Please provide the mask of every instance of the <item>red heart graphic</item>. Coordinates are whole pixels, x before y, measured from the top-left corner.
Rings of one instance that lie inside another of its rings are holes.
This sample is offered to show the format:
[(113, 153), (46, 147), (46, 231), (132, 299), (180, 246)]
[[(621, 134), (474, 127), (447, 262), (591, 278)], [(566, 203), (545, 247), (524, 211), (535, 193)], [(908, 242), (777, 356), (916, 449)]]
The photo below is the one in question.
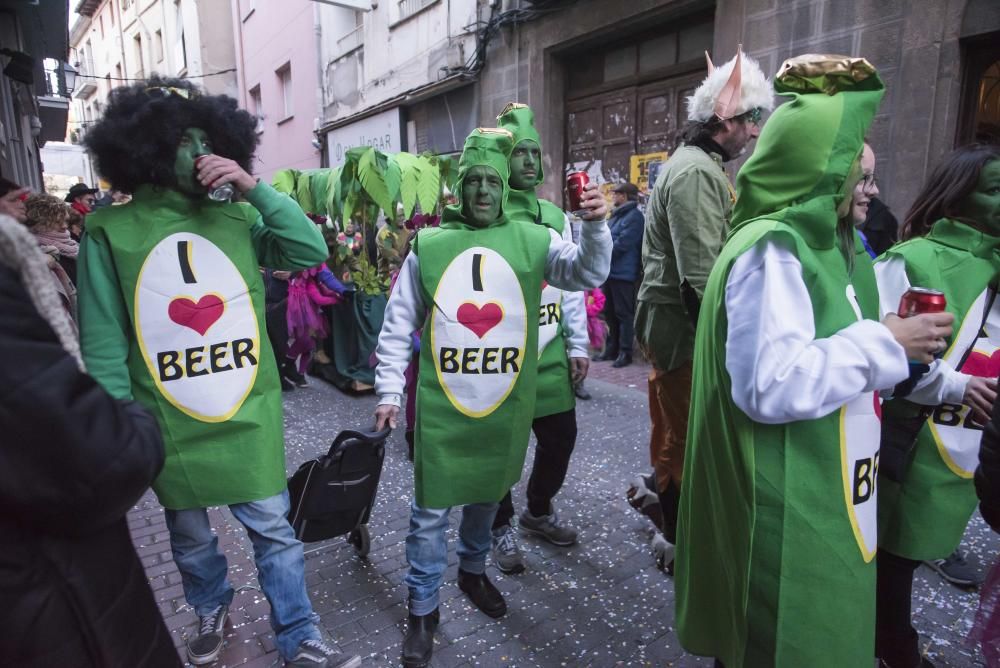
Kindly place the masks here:
[(211, 326), (221, 318), (225, 309), (225, 304), (221, 298), (213, 294), (207, 294), (200, 298), (197, 303), (186, 297), (179, 297), (172, 300), (168, 308), (168, 316), (175, 323), (190, 328), (204, 336)]
[(459, 306), (457, 313), (458, 321), (481, 338), (502, 321), (504, 316), (503, 311), (497, 303), (490, 302), (481, 307), (472, 302), (466, 302)]
[(996, 378), (1000, 373), (1000, 349), (993, 352), (991, 356), (975, 351), (970, 354), (961, 370), (964, 373), (976, 376), (983, 377)]

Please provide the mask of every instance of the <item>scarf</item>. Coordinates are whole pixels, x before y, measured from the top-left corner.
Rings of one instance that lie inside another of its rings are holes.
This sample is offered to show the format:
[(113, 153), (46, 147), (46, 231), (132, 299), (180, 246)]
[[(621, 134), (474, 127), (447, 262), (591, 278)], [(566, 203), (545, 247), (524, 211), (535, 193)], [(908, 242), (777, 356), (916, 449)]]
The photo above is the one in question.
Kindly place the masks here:
[(57, 250), (59, 255), (75, 259), (78, 255), (79, 251), (79, 244), (71, 236), (69, 230), (64, 230), (59, 232), (51, 231), (40, 231), (33, 231), (38, 241), (39, 245), (53, 247)]
[(39, 314), (51, 326), (65, 351), (73, 357), (81, 371), (86, 371), (81, 356), (75, 325), (63, 305), (62, 300), (53, 281), (45, 256), (39, 248), (33, 235), (22, 225), (9, 216), (0, 216), (0, 263), (10, 268), (19, 274), (21, 282)]

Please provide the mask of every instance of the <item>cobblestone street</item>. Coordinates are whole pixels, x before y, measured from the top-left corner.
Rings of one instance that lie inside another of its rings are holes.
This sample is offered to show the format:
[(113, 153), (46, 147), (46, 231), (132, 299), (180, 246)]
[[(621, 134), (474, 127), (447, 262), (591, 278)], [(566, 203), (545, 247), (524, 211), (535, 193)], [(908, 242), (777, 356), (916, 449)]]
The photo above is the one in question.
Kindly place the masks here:
[[(684, 654), (673, 630), (673, 581), (657, 569), (649, 547), (650, 525), (625, 502), (626, 483), (634, 473), (648, 469), (645, 379), (648, 368), (640, 364), (616, 371), (607, 363), (594, 363), (587, 386), (594, 399), (578, 403), (580, 437), (564, 490), (556, 500), (561, 518), (581, 531), (578, 546), (564, 550), (530, 539), (521, 539), (529, 569), (521, 575), (504, 576), (491, 566), (487, 572), (506, 596), (510, 612), (498, 622), (473, 609), (456, 586), (455, 513), (449, 535), (451, 558), (442, 593), (441, 621), (432, 666), (710, 666), (713, 662)], [(404, 540), (407, 528), (412, 479), (401, 428), (388, 442), (384, 474), (370, 525), (372, 545), (368, 560), (360, 559), (344, 539), (307, 545), (307, 580), (313, 604), (332, 640), (345, 651), (364, 655), (366, 666), (397, 666), (406, 616)], [(257, 587), (250, 544), (241, 525), (223, 508), (209, 513), (230, 562), (230, 579), (238, 589), (226, 634), (227, 645), (217, 666), (280, 666), (268, 620), (269, 607)], [(349, 397), (313, 378), (310, 387), (285, 394), (288, 471), (326, 450), (338, 430), (369, 426), (375, 397)], [(978, 602), (978, 593), (959, 591), (922, 566), (915, 585), (914, 612), (929, 657), (938, 667), (980, 665), (979, 656), (963, 643)], [(150, 492), (129, 515), (130, 526), (163, 614), (179, 649), (197, 620), (184, 601), (179, 575), (172, 561), (162, 510)], [(962, 545), (982, 573), (997, 553), (1000, 542), (976, 516)], [(525, 495), (521, 484), (514, 497), (520, 511)]]

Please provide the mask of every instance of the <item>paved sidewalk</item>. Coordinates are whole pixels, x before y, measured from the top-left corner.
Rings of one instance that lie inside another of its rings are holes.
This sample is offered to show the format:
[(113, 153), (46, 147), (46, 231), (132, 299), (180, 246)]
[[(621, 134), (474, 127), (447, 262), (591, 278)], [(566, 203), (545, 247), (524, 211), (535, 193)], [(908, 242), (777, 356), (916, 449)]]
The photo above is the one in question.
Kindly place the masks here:
[[(560, 516), (580, 530), (580, 544), (564, 550), (529, 539), (521, 540), (529, 568), (523, 575), (504, 576), (491, 567), (488, 572), (507, 597), (510, 613), (494, 622), (470, 606), (456, 586), (455, 520), (449, 532), (450, 565), (442, 592), (442, 623), (437, 638), (433, 666), (711, 666), (711, 662), (684, 654), (673, 631), (673, 582), (656, 568), (649, 547), (650, 525), (624, 502), (625, 483), (633, 473), (647, 469), (648, 425), (643, 364), (612, 371), (609, 363), (596, 363), (588, 386), (594, 400), (579, 403), (580, 438), (564, 489), (557, 499)], [(404, 544), (412, 479), (401, 429), (388, 442), (385, 470), (371, 523), (372, 549), (368, 561), (359, 559), (343, 539), (307, 546), (307, 580), (313, 604), (331, 638), (344, 650), (366, 656), (366, 666), (397, 666), (406, 616)], [(229, 560), (231, 581), (239, 589), (226, 632), (227, 645), (217, 666), (247, 665), (255, 668), (280, 665), (268, 620), (269, 606), (257, 588), (251, 548), (243, 530), (226, 509), (213, 509), (209, 513)], [(285, 395), (288, 471), (325, 450), (339, 429), (367, 426), (376, 400), (371, 396), (349, 398), (319, 380), (311, 380), (312, 386)], [(929, 655), (939, 667), (977, 665), (979, 658), (963, 645), (978, 598), (947, 585), (926, 568), (919, 569), (915, 610), (918, 626), (931, 648)], [(129, 514), (129, 524), (161, 610), (179, 648), (197, 622), (184, 602), (179, 576), (172, 561), (162, 512), (151, 493)], [(966, 537), (971, 558), (980, 565), (996, 556), (1000, 542), (977, 517)], [(519, 511), (524, 502), (523, 483), (514, 494)]]

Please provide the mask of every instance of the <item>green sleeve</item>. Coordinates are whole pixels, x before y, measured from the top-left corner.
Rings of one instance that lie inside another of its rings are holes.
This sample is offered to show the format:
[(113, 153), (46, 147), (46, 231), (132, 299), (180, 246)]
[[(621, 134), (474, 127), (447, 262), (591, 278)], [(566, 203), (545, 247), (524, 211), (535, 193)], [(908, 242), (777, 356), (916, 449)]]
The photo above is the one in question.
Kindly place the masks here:
[(84, 235), (78, 257), (78, 301), (80, 316), (79, 324), (82, 356), (88, 372), (109, 394), (119, 399), (132, 399), (131, 383), (127, 365), (131, 324), (126, 305), (121, 295), (112, 256), (102, 231)]
[(671, 184), (666, 209), (677, 260), (679, 277), (682, 282), (686, 279), (696, 292), (699, 298), (703, 296), (710, 272), (721, 250), (725, 238), (727, 222), (726, 200), (731, 196), (718, 177), (702, 169), (694, 168), (680, 173)]
[(258, 213), (251, 227), (251, 234), (259, 264), (272, 269), (291, 270), (306, 269), (320, 264), (328, 258), (329, 252), (324, 238), (314, 223), (306, 217), (299, 205), (287, 195), (278, 192), (268, 184), (260, 182), (244, 196)]

